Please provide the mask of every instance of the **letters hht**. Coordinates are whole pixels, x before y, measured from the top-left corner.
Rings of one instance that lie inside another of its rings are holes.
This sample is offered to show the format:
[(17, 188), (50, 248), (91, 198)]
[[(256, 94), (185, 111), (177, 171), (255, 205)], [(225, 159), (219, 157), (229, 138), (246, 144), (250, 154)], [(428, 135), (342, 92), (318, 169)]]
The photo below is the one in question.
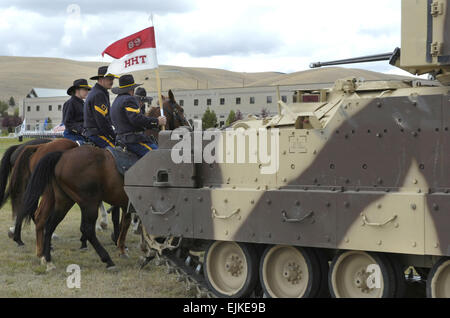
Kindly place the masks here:
[(147, 61), (147, 55), (142, 55), (144, 56), (137, 56), (124, 61), (125, 66), (123, 67), (127, 68), (130, 67), (134, 65), (145, 64)]

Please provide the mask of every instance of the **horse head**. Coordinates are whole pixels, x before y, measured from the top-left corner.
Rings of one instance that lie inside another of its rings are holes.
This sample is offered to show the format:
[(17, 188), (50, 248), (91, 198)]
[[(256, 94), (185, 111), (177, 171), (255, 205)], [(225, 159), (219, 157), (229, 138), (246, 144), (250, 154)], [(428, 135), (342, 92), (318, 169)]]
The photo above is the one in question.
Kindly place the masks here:
[[(173, 93), (170, 89), (167, 97), (161, 95), (163, 102), (163, 109), (164, 115), (167, 119), (166, 130), (174, 130), (182, 126), (190, 126), (184, 114), (184, 109), (177, 103)], [(159, 107), (153, 107), (150, 111), (147, 116), (152, 117), (157, 117), (161, 116), (161, 112)]]

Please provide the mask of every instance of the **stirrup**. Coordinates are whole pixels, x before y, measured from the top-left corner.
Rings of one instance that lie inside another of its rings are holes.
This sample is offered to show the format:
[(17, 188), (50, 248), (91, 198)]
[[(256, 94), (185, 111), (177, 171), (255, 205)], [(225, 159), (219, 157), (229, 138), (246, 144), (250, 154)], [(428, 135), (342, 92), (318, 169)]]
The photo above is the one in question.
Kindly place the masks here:
[(115, 147), (117, 148), (114, 148), (123, 152), (127, 152), (128, 150), (127, 151), (127, 146), (124, 144), (120, 142), (116, 142)]

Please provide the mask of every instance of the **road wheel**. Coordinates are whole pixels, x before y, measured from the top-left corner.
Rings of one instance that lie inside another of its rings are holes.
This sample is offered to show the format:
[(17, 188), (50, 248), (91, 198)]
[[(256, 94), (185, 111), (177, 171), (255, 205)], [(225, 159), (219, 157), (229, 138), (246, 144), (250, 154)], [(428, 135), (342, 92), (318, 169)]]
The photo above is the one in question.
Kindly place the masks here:
[(252, 245), (241, 243), (216, 241), (210, 244), (205, 255), (204, 273), (207, 284), (211, 291), (218, 297), (231, 298), (240, 298), (249, 296), (254, 289), (258, 280), (258, 263), (257, 254)]
[(446, 257), (443, 257), (434, 265), (430, 272), (428, 276), (427, 283), (427, 297), (432, 298), (450, 298), (450, 258)]
[(320, 270), (319, 263), (316, 256), (310, 249), (288, 246), (269, 246), (264, 252), (260, 262), (260, 278), (261, 284), (266, 295), (273, 298), (307, 298), (316, 296), (319, 290), (320, 284)]
[(392, 266), (384, 255), (360, 251), (344, 251), (335, 256), (330, 267), (329, 280), (329, 286), (332, 297), (339, 298), (393, 298), (396, 290), (395, 278)]

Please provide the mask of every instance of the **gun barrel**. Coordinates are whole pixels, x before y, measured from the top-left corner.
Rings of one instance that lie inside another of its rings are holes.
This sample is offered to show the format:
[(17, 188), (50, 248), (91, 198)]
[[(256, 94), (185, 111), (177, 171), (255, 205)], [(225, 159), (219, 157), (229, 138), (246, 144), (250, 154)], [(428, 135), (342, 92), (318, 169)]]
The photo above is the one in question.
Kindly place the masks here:
[(339, 60), (326, 62), (320, 62), (312, 63), (310, 64), (310, 68), (318, 68), (324, 66), (329, 66), (347, 64), (361, 63), (370, 62), (380, 61), (391, 60), (392, 58), (396, 53), (396, 51), (388, 53), (367, 56), (355, 58)]

